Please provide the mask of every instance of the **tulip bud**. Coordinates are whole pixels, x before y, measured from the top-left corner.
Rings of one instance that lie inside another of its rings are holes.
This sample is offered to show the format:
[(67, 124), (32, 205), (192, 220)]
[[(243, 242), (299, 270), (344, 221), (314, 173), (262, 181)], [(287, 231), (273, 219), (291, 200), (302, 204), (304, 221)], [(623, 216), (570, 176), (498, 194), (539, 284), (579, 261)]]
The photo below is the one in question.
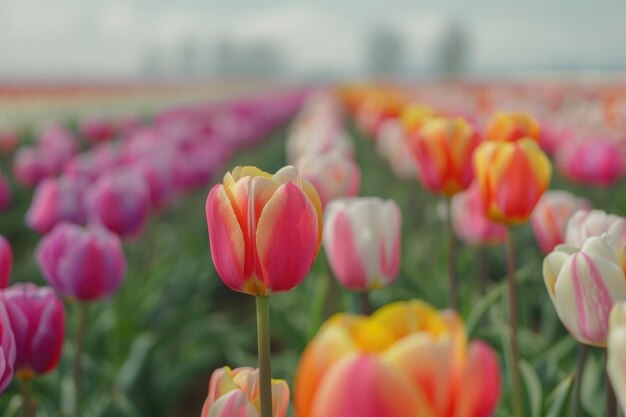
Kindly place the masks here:
[(531, 224), (540, 247), (544, 254), (551, 252), (557, 245), (565, 242), (565, 235), (568, 221), (571, 217), (573, 213), (580, 209), (585, 211), (590, 209), (591, 205), (589, 201), (583, 198), (579, 198), (572, 194), (566, 191), (547, 191), (541, 198), (537, 204), (531, 216)]
[(451, 201), (452, 207), (452, 225), (457, 236), (468, 245), (487, 245), (502, 244), (506, 238), (506, 229), (503, 225), (490, 221), (483, 212), (480, 194), (477, 184), (473, 183), (468, 189), (453, 196)]
[(266, 295), (290, 290), (297, 286), (307, 274), (319, 250), (322, 230), (321, 205), (317, 192), (309, 182), (299, 177), (297, 169), (288, 165), (272, 175), (253, 167), (238, 167), (225, 175), (223, 184), (218, 184), (211, 189), (206, 202), (206, 214), (212, 258), (219, 276), (230, 289), (254, 295)]
[(42, 238), (37, 249), (37, 260), (47, 282), (60, 293), (65, 296), (83, 301), (90, 301), (108, 297), (117, 291), (122, 283), (126, 269), (126, 261), (121, 247), (121, 243), (118, 237), (104, 229), (96, 226), (89, 226), (85, 228), (67, 223), (60, 223), (47, 235)]
[[(202, 410), (201, 417), (259, 417), (260, 397), (259, 374), (258, 370), (244, 367), (231, 370), (228, 366), (214, 371), (209, 384), (208, 394)], [(285, 380), (272, 380), (272, 403), (273, 417), (286, 417), (289, 401), (289, 388)]]
[(89, 218), (122, 237), (135, 237), (141, 232), (149, 214), (150, 202), (149, 190), (142, 177), (137, 172), (129, 171), (114, 171), (101, 176), (86, 195), (86, 203)]
[(400, 249), (401, 215), (400, 209), (393, 200), (384, 200), (374, 197), (333, 200), (327, 207), (324, 222), (324, 246), (332, 271), (339, 282), (347, 288), (354, 290), (369, 290), (383, 287), (395, 281), (400, 265)]
[(626, 302), (616, 302), (611, 311), (609, 322), (609, 332), (607, 348), (607, 371), (609, 376), (617, 398), (619, 401), (622, 409), (626, 414)]
[(472, 154), (480, 142), (479, 136), (467, 122), (459, 118), (435, 118), (426, 122), (418, 132), (413, 133), (408, 135), (409, 146), (416, 160), (421, 182), (428, 190), (446, 195), (451, 196), (469, 187), (474, 177), (472, 169)]
[(540, 141), (540, 127), (536, 120), (529, 115), (524, 113), (497, 113), (489, 123), (486, 130), (486, 140), (514, 142), (523, 138), (531, 138), (536, 141)]
[(0, 290), (6, 288), (9, 282), (13, 263), (13, 254), (11, 246), (7, 239), (0, 235)]
[(316, 155), (311, 154), (301, 157), (295, 164), (301, 177), (309, 181), (314, 186), (318, 193), (323, 207), (331, 200), (343, 197), (352, 197), (358, 195), (360, 184), (361, 174), (359, 166), (353, 159), (338, 152), (331, 152), (326, 154)]
[(4, 300), (0, 296), (0, 393), (2, 393), (8, 386), (11, 382), (14, 374), (14, 368), (16, 356), (16, 347), (15, 340), (8, 314), (6, 308)]
[(83, 195), (87, 187), (87, 183), (81, 178), (63, 177), (46, 179), (38, 185), (33, 196), (31, 204), (26, 214), (26, 222), (29, 227), (43, 234), (48, 233), (57, 224), (63, 221), (66, 221), (80, 225), (85, 224), (86, 216), (83, 200)]
[(2, 293), (16, 342), (17, 352), (15, 367), (16, 376), (26, 379), (49, 372), (55, 368), (59, 360), (62, 349), (64, 337), (64, 321), (65, 317), (64, 306), (50, 287), (38, 287), (31, 283), (12, 285)]
[(605, 347), (607, 342), (608, 322), (610, 310), (616, 301), (626, 300), (626, 279), (616, 257), (617, 249), (609, 236), (605, 234), (600, 237), (590, 237), (578, 252), (575, 248), (562, 245), (558, 247), (544, 259), (543, 268), (544, 281), (558, 315), (572, 337), (582, 343)]
[(474, 169), (479, 187), (483, 210), (489, 219), (498, 223), (517, 224), (525, 222), (531, 214), (540, 198), (549, 186), (552, 170), (550, 162), (547, 156), (539, 147), (536, 141), (526, 138), (515, 142), (488, 141), (481, 144), (474, 154)]

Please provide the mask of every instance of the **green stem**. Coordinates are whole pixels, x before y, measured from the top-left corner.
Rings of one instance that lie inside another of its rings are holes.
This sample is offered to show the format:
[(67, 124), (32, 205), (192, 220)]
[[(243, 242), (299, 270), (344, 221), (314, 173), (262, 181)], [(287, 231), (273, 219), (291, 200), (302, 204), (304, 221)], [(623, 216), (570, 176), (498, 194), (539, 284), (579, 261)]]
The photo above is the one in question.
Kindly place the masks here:
[(452, 222), (452, 208), (451, 199), (447, 199), (447, 221), (448, 253), (448, 268), (449, 290), (449, 307), (455, 310), (458, 310), (458, 280), (456, 268), (456, 240)]
[[(618, 417), (617, 398), (611, 382), (610, 378), (608, 374), (608, 367), (605, 365), (606, 373), (605, 379), (606, 383), (606, 413), (607, 417)], [(608, 359), (608, 350), (606, 353)]]
[(579, 343), (578, 350), (576, 370), (575, 372), (574, 389), (573, 394), (571, 400), (571, 417), (578, 417), (580, 414), (580, 393), (582, 378), (588, 350), (586, 344)]
[(270, 341), (269, 318), (269, 300), (267, 296), (256, 296), (257, 320), (258, 350), (259, 373), (260, 393), (260, 417), (272, 417), (272, 403), (271, 380), (271, 358)]
[(88, 314), (88, 307), (86, 303), (77, 302), (78, 324), (75, 340), (75, 351), (73, 373), (75, 391), (74, 416), (77, 417), (81, 417), (82, 383), (82, 369), (81, 364), (85, 338)]
[(359, 292), (360, 298), (361, 310), (362, 314), (367, 316), (371, 314), (372, 310), (371, 305), (369, 299), (369, 292), (366, 290)]
[(31, 384), (31, 380), (28, 378), (18, 378), (20, 387), (20, 392), (22, 400), (22, 408), (24, 417), (34, 417), (36, 413), (36, 404), (33, 399)]
[(507, 268), (508, 300), (510, 328), (510, 344), (512, 373), (513, 405), (514, 417), (523, 417), (522, 391), (520, 369), (519, 367), (520, 357), (518, 341), (518, 313), (515, 274), (515, 251), (513, 237), (510, 229), (507, 229), (506, 240)]

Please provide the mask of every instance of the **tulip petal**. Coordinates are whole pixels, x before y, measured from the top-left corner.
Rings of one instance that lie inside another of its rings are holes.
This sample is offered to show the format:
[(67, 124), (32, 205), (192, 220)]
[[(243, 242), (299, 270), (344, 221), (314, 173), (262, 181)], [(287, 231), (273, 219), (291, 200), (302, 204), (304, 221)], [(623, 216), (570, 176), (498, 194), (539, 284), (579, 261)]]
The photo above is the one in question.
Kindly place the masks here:
[(293, 183), (288, 182), (280, 186), (264, 208), (259, 220), (256, 237), (257, 249), (265, 286), (271, 292), (286, 291), (292, 289), (300, 283), (308, 272), (316, 254), (318, 227), (317, 214), (313, 205), (304, 192)]
[(224, 188), (220, 183), (212, 188), (207, 199), (206, 208), (206, 213), (208, 225), (211, 252), (216, 270), (221, 278), (229, 288), (242, 292), (244, 279), (245, 244), (243, 232)]
[(481, 341), (475, 341), (470, 344), (465, 367), (459, 389), (455, 417), (491, 417), (493, 414), (500, 397), (500, 369), (496, 353), (490, 346)]
[(221, 397), (214, 403), (210, 407), (205, 404), (201, 416), (204, 417), (259, 417), (259, 413), (252, 403), (249, 402), (244, 393), (240, 390), (234, 390)]

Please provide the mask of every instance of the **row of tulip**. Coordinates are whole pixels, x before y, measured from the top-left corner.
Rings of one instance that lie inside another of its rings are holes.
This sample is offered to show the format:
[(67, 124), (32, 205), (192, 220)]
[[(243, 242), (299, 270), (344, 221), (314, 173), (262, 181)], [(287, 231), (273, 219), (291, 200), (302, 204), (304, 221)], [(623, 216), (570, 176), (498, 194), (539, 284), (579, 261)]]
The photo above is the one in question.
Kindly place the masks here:
[[(625, 299), (626, 219), (597, 210), (590, 211), (590, 202), (564, 191), (547, 191), (553, 170), (547, 154), (541, 148), (541, 128), (534, 118), (522, 113), (498, 113), (482, 131), (474, 122), (385, 90), (344, 90), (344, 99), (365, 135), (376, 138), (381, 156), (390, 160), (398, 176), (417, 176), (426, 190), (448, 197), (448, 228), (469, 244), (507, 244), (513, 415), (523, 415), (517, 316), (514, 250), (509, 228), (530, 221), (545, 257), (543, 276), (559, 317), (574, 338), (585, 345), (606, 346), (607, 339), (620, 340), (624, 328), (620, 302)], [(301, 111), (287, 143), (288, 159), (294, 163), (272, 175), (252, 167), (237, 167), (210, 191), (206, 204), (211, 252), (218, 274), (231, 289), (256, 296), (259, 340), (259, 372), (249, 368), (217, 370), (212, 378), (202, 416), (223, 417), (238, 415), (283, 417), (287, 412), (289, 389), (284, 381), (270, 381), (267, 296), (295, 288), (306, 276), (322, 241), (332, 270), (339, 283), (352, 290), (369, 291), (394, 282), (398, 272), (401, 219), (396, 203), (375, 198), (356, 198), (360, 176), (351, 141), (343, 128), (342, 109), (330, 95), (317, 95)], [(329, 319), (303, 353), (295, 380), (295, 404), (297, 416), (394, 416), (399, 415), (492, 416), (500, 395), (500, 370), (494, 350), (480, 340), (468, 344), (460, 317), (453, 310), (441, 314), (420, 301), (387, 305), (369, 317), (340, 314)], [(626, 405), (620, 348), (612, 348), (607, 371), (615, 381), (620, 399)], [(451, 308), (458, 308), (453, 236), (449, 248)], [(591, 183), (610, 184), (623, 174), (621, 156), (617, 154), (619, 170), (608, 175), (595, 171), (584, 179)], [(615, 304), (613, 319), (616, 336), (609, 336), (609, 313)], [(614, 415), (610, 401), (606, 413)], [(365, 291), (364, 310), (369, 313)]]
[[(111, 297), (119, 290), (126, 276), (127, 262), (122, 246), (122, 239), (139, 238), (149, 212), (158, 214), (187, 191), (204, 186), (214, 173), (234, 152), (263, 140), (270, 131), (285, 122), (299, 106), (305, 92), (283, 92), (250, 98), (168, 110), (130, 131), (111, 124), (106, 128), (82, 131), (94, 146), (82, 153), (77, 153), (79, 143), (69, 130), (58, 125), (46, 126), (34, 147), (22, 147), (15, 153), (14, 166), (15, 181), (25, 186), (37, 185), (25, 219), (27, 225), (44, 235), (36, 250), (36, 260), (49, 287), (38, 287), (31, 283), (17, 283), (8, 287), (13, 259), (11, 247), (6, 239), (0, 237), (0, 281), (2, 288), (0, 299), (0, 392), (5, 390), (15, 376), (20, 382), (24, 415), (35, 416), (37, 402), (31, 397), (30, 384), (32, 379), (53, 370), (59, 361), (65, 337), (65, 310), (62, 298), (78, 306), (78, 327), (75, 332), (76, 340), (74, 369), (75, 401), (72, 415), (79, 416), (82, 408), (81, 383), (81, 355), (88, 319), (87, 304)], [(25, 153), (31, 163), (24, 165)]]

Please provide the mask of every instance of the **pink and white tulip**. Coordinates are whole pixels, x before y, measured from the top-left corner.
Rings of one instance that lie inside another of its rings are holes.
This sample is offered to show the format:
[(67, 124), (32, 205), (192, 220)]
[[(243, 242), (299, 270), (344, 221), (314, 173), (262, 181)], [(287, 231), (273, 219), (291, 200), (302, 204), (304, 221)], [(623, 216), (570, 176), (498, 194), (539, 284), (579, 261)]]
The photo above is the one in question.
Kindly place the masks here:
[[(259, 417), (260, 396), (259, 373), (257, 369), (243, 367), (232, 370), (227, 366), (214, 371), (209, 383), (208, 394), (202, 410), (201, 417)], [(272, 380), (272, 417), (286, 417), (288, 408), (290, 392), (287, 383), (283, 380)]]
[(618, 263), (618, 250), (609, 235), (604, 234), (600, 237), (594, 236), (587, 239), (580, 250), (563, 245), (559, 246), (543, 260), (543, 275), (548, 292), (559, 317), (573, 338), (584, 344), (605, 347), (607, 342), (609, 314), (615, 302), (626, 300), (626, 278)]
[(376, 146), (378, 154), (387, 160), (392, 170), (397, 177), (403, 179), (413, 179), (417, 177), (418, 173), (415, 160), (412, 155), (405, 136), (405, 130), (401, 122), (397, 119), (390, 119), (383, 122), (378, 132), (378, 137), (376, 141)]
[(578, 248), (580, 248), (589, 237), (596, 236), (600, 236), (604, 233), (608, 234), (616, 245), (621, 247), (626, 244), (626, 219), (620, 216), (612, 214), (608, 214), (604, 211), (595, 209), (593, 210), (578, 210), (572, 215), (567, 224), (565, 236), (565, 244)]
[(577, 210), (589, 210), (592, 204), (586, 199), (577, 197), (571, 193), (564, 191), (547, 191), (541, 198), (533, 211), (530, 219), (533, 230), (540, 247), (544, 254), (551, 252), (557, 245), (565, 242), (565, 235), (568, 221)]
[(348, 289), (364, 291), (383, 287), (395, 281), (400, 267), (401, 211), (393, 200), (385, 200), (375, 197), (339, 199), (332, 201), (327, 205), (324, 220), (324, 248), (332, 270), (337, 280)]
[(296, 162), (295, 166), (297, 167), (301, 177), (309, 181), (316, 189), (322, 202), (322, 206), (326, 206), (328, 202), (334, 199), (344, 197), (352, 197), (358, 195), (361, 179), (361, 172), (357, 163), (350, 157), (338, 152), (329, 152), (329, 153), (317, 155), (309, 154), (302, 157)]
[(5, 306), (5, 302), (0, 296), (0, 393), (4, 392), (13, 379), (15, 362), (17, 351), (14, 336), (8, 314)]
[(56, 178), (50, 178), (46, 179), (38, 185), (33, 196), (30, 206), (26, 214), (26, 222), (29, 227), (43, 234), (47, 233), (57, 224), (64, 221), (82, 225), (86, 223), (86, 214), (83, 200), (84, 194), (88, 184), (81, 178), (75, 178), (63, 176)]
[(482, 205), (482, 201), (478, 185), (474, 182), (468, 189), (454, 195), (451, 200), (452, 208), (452, 225), (456, 235), (464, 242), (469, 245), (478, 246), (494, 245), (504, 243), (506, 236), (506, 227), (501, 224), (490, 221), (485, 214)]

